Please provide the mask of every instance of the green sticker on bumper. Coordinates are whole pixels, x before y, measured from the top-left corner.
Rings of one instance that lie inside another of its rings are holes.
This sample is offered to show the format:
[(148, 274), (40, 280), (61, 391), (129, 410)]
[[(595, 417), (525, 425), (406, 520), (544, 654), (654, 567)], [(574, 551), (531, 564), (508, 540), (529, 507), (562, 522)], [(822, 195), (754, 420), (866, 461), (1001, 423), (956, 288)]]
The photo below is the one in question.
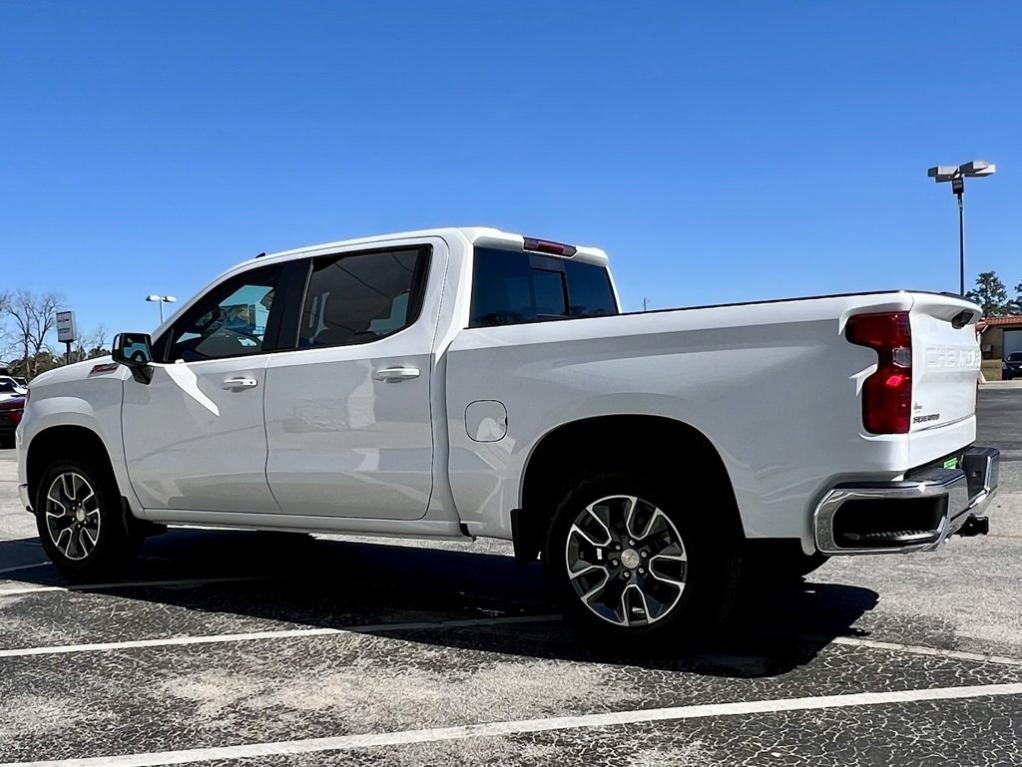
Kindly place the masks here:
[(958, 465), (958, 461), (957, 456), (944, 460), (943, 469), (956, 469)]

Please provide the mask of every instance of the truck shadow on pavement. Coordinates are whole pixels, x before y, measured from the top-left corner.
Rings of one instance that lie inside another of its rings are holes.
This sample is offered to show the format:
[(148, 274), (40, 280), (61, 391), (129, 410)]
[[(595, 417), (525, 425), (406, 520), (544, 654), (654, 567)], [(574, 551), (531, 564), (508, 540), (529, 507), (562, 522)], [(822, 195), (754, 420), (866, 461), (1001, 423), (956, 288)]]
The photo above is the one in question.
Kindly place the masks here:
[[(805, 583), (756, 591), (747, 588), (735, 617), (711, 646), (636, 656), (591, 647), (572, 628), (557, 617), (557, 608), (546, 598), (539, 564), (521, 567), (509, 556), (471, 551), (317, 539), (287, 534), (179, 530), (148, 540), (141, 559), (126, 572), (102, 581), (133, 584), (83, 591), (138, 602), (140, 610), (152, 605), (202, 614), (244, 617), (248, 631), (256, 620), (260, 630), (304, 628), (355, 628), (361, 633), (474, 652), (509, 654), (532, 658), (620, 664), (735, 678), (774, 677), (811, 662), (836, 636), (856, 635), (855, 622), (878, 603), (875, 591), (841, 584)], [(0, 575), (21, 584), (60, 585), (67, 583), (49, 564)], [(16, 546), (21, 553), (30, 540), (0, 542), (0, 569)], [(209, 580), (211, 582), (146, 586), (139, 582)], [(471, 625), (436, 626), (444, 621), (469, 621)]]

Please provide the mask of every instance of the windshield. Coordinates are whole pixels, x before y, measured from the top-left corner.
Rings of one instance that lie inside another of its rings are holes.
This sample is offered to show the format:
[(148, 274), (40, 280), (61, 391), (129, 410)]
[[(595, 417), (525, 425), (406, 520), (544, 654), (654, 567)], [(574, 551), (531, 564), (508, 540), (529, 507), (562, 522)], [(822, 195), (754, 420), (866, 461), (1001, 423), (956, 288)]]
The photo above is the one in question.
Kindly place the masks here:
[(1012, 362), (1022, 362), (1022, 352), (1013, 352), (1008, 356), (1008, 360)]

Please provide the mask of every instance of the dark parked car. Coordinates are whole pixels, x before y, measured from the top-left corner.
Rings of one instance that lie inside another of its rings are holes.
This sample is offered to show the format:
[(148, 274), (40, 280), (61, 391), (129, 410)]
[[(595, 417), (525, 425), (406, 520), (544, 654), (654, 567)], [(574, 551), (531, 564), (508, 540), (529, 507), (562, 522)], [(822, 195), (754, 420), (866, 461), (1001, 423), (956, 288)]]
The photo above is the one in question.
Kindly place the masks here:
[(1011, 380), (1016, 377), (1022, 377), (1022, 352), (1012, 352), (1005, 359), (1002, 366), (1002, 380)]
[(11, 398), (0, 400), (0, 448), (13, 447), (14, 432), (21, 420), (25, 405), (25, 399), (22, 395)]
[(11, 396), (24, 396), (28, 388), (22, 386), (15, 378), (8, 376), (0, 376), (0, 400), (5, 399)]

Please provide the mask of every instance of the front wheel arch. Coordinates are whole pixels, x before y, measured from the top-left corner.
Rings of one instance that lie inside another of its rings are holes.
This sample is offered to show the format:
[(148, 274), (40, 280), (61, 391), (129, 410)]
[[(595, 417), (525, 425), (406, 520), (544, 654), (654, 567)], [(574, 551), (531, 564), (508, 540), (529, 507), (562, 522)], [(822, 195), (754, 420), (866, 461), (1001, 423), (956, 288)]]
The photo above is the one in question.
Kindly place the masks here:
[(34, 436), (28, 447), (26, 462), (26, 472), (29, 496), (34, 502), (37, 497), (40, 482), (48, 466), (59, 460), (72, 459), (83, 459), (105, 474), (117, 496), (122, 511), (121, 522), (127, 535), (135, 535), (145, 530), (144, 523), (133, 515), (124, 494), (120, 489), (108, 451), (100, 436), (94, 431), (84, 426), (72, 425), (50, 426)]

